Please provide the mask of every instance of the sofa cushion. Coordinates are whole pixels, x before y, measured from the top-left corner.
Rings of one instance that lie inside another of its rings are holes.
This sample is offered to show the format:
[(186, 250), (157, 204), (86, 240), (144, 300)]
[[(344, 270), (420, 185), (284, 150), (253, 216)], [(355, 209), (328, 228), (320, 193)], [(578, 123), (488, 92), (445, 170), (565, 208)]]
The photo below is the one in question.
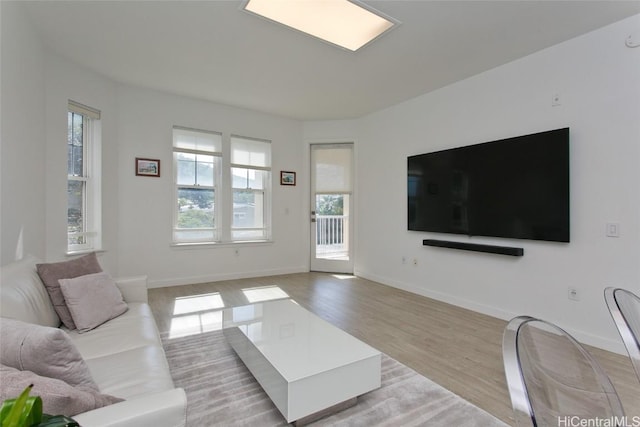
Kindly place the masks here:
[(101, 326), (87, 333), (80, 333), (76, 330), (67, 332), (84, 358), (95, 381), (102, 392), (129, 399), (144, 394), (172, 390), (174, 386), (152, 312), (146, 303), (130, 303), (128, 312), (105, 323)]
[(32, 384), (31, 396), (39, 396), (42, 400), (44, 413), (71, 416), (101, 407), (122, 401), (123, 399), (90, 390), (84, 390), (73, 387), (61, 380), (37, 375), (29, 371), (23, 371), (0, 364), (0, 376), (2, 380), (0, 387), (0, 400), (15, 398), (28, 386)]
[(162, 345), (152, 312), (149, 306), (143, 303), (128, 303), (129, 310), (122, 315), (107, 322), (99, 328), (93, 330), (89, 333), (80, 333), (76, 330), (69, 330), (62, 328), (69, 336), (84, 359), (88, 362), (92, 359), (110, 355), (147, 345)]
[(20, 370), (31, 371), (36, 374), (61, 380), (72, 386), (97, 391), (98, 387), (94, 381), (87, 365), (74, 344), (66, 333), (61, 329), (31, 324), (12, 319), (0, 318), (0, 363)]
[(79, 332), (86, 332), (126, 312), (128, 307), (124, 301), (121, 293), (113, 279), (106, 273), (102, 272), (69, 279), (60, 279), (59, 284), (68, 309)]
[(37, 264), (37, 272), (45, 286), (55, 310), (63, 324), (70, 329), (75, 329), (75, 325), (72, 317), (65, 303), (64, 297), (60, 288), (59, 280), (62, 279), (74, 278), (90, 274), (102, 272), (95, 253), (89, 254), (72, 260), (55, 263), (51, 263)]
[(159, 346), (147, 345), (101, 357), (87, 360), (90, 369), (102, 392), (122, 397), (128, 399), (142, 395), (174, 389), (174, 385), (163, 348)]
[(54, 309), (48, 294), (37, 273), (36, 266), (39, 260), (31, 256), (27, 256), (21, 260), (7, 265), (0, 268), (0, 316), (19, 320), (44, 326), (56, 327), (60, 325), (60, 320)]

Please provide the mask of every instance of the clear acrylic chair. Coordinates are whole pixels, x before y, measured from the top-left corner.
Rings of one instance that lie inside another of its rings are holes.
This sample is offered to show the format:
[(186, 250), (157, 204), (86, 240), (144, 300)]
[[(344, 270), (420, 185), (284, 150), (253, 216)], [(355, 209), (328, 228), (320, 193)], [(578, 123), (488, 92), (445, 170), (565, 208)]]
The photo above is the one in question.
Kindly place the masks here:
[(640, 381), (640, 298), (630, 291), (621, 288), (607, 287), (604, 292), (605, 300), (612, 317), (627, 350), (638, 380)]
[(527, 316), (520, 316), (511, 320), (505, 329), (503, 337), (503, 355), (506, 377), (517, 426), (547, 426), (568, 425), (581, 419), (592, 420), (597, 418), (622, 419), (624, 415), (623, 407), (612, 383), (602, 368), (583, 346), (564, 330), (548, 322)]

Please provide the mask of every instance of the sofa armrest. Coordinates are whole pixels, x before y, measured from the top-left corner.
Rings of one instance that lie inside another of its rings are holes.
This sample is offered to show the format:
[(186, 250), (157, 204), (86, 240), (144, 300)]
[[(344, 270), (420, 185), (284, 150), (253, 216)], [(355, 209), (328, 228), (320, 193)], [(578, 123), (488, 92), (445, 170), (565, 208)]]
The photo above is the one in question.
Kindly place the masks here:
[(178, 388), (157, 393), (140, 396), (114, 404), (80, 414), (72, 417), (83, 427), (186, 427), (186, 410), (187, 404), (186, 395), (183, 389)]
[(137, 277), (132, 277), (117, 279), (116, 283), (122, 294), (125, 301), (128, 302), (135, 302), (148, 303), (147, 286), (147, 276), (135, 276)]

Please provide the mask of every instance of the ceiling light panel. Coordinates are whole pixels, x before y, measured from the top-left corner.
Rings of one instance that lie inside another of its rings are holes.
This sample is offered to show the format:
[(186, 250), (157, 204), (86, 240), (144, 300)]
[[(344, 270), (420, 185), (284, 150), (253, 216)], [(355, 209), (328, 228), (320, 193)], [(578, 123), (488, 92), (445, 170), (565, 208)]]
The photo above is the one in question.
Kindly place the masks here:
[(397, 22), (381, 14), (352, 1), (344, 0), (248, 0), (244, 6), (245, 10), (290, 27), (344, 48), (354, 52), (393, 27)]

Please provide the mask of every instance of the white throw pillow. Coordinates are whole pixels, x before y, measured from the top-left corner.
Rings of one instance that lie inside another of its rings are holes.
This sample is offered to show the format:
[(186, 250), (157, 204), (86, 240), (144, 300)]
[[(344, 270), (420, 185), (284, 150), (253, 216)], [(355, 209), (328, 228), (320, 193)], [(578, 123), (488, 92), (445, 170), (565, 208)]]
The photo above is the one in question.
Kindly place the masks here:
[(122, 314), (128, 310), (128, 306), (124, 301), (121, 293), (113, 279), (105, 272), (90, 274), (70, 279), (59, 279), (61, 290), (70, 313), (79, 333), (86, 332)]

